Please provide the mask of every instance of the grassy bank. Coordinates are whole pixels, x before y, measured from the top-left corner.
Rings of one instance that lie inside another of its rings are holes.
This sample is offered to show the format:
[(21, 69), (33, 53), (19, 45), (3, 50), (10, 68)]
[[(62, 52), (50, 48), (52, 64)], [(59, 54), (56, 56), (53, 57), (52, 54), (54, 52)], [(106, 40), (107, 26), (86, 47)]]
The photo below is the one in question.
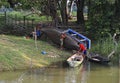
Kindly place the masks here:
[[(0, 35), (0, 71), (4, 70), (8, 70), (23, 69), (27, 69), (32, 67), (35, 68), (48, 66), (55, 62), (57, 62), (65, 60), (71, 55), (71, 53), (63, 50), (62, 51), (58, 48), (52, 44), (51, 44), (47, 42), (38, 40), (37, 43), (37, 47), (36, 49), (35, 42), (33, 39), (27, 39), (23, 37), (10, 36), (6, 35)], [(101, 40), (99, 41), (93, 44), (92, 43), (92, 48), (89, 50), (92, 52), (96, 52), (103, 55), (103, 56), (107, 56), (114, 48), (115, 47), (112, 41), (108, 38), (109, 39)], [(119, 52), (120, 46), (120, 42), (118, 42), (117, 49), (115, 52), (114, 56), (110, 59), (115, 63), (119, 61), (119, 57), (120, 51)], [(45, 51), (46, 53), (47, 54), (43, 54), (40, 52)]]
[[(105, 38), (105, 39), (98, 40), (97, 42), (95, 42), (92, 44), (92, 47), (90, 51), (95, 53), (98, 53), (104, 56), (108, 56), (113, 50), (115, 50), (115, 52), (112, 57), (110, 58), (112, 62), (115, 63), (115, 64), (119, 62), (119, 56), (120, 56), (120, 52), (119, 49), (120, 49), (120, 41), (117, 42), (118, 43), (117, 46), (113, 42), (112, 38)], [(116, 49), (116, 50), (115, 49)]]
[[(0, 71), (5, 70), (23, 69), (26, 69), (31, 67), (32, 66), (33, 68), (38, 67), (42, 67), (47, 66), (53, 63), (54, 62), (55, 62), (59, 61), (64, 60), (69, 56), (71, 55), (70, 52), (62, 51), (58, 48), (56, 48), (56, 47), (52, 45), (47, 42), (43, 41), (37, 41), (37, 45), (38, 49), (36, 48), (35, 43), (33, 39), (27, 39), (23, 37), (10, 36), (6, 35), (0, 35)], [(46, 51), (46, 54), (43, 54), (40, 52), (45, 51)]]

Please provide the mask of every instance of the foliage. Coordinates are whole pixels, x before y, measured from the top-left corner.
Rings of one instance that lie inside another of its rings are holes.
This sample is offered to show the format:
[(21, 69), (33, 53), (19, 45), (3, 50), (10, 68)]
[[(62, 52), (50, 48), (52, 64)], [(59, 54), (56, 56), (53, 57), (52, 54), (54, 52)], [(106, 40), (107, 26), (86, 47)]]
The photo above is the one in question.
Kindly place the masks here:
[[(36, 7), (37, 8), (43, 7), (41, 5), (43, 1), (43, 0), (19, 0), (19, 3), (23, 4), (21, 5), (22, 9), (28, 9), (28, 10), (31, 9), (31, 7)], [(45, 1), (45, 0), (44, 0)]]
[(24, 15), (26, 18), (27, 19), (31, 20), (30, 19), (32, 20), (33, 18), (35, 22), (38, 22), (43, 21), (41, 22), (45, 21), (48, 21), (48, 18), (50, 20), (52, 19), (46, 16), (39, 16), (36, 14), (31, 14), (31, 12), (29, 11), (24, 11), (20, 12), (18, 11), (14, 11), (7, 14), (9, 15), (9, 16), (13, 18), (16, 16), (17, 16), (17, 19), (21, 20), (19, 19), (23, 20)]
[(110, 1), (106, 0), (91, 0), (89, 3), (89, 7), (88, 22), (86, 24), (86, 30), (88, 30), (89, 34), (91, 34), (94, 38), (95, 39), (102, 38), (104, 36), (108, 36), (107, 33), (113, 34), (114, 32), (115, 34), (116, 29), (119, 29), (119, 23), (118, 19), (116, 24), (114, 21), (116, 21), (116, 18), (113, 17), (115, 17), (114, 15), (115, 11), (114, 13), (115, 9), (115, 1), (113, 0)]
[(114, 49), (115, 51), (115, 55), (114, 53), (112, 58), (111, 56), (111, 61), (114, 63), (118, 63), (119, 59), (120, 54), (119, 56), (120, 53), (119, 48), (120, 50), (120, 41), (118, 41), (117, 50), (115, 50), (116, 46), (113, 42), (111, 38), (104, 38), (99, 40), (95, 43), (94, 41), (92, 44), (92, 49), (91, 47), (90, 52), (102, 54), (100, 55), (104, 56), (108, 56)]
[(114, 48), (114, 46), (113, 42), (111, 38), (104, 38), (99, 40), (95, 43), (94, 41), (94, 43), (91, 50), (92, 52), (96, 52), (107, 56)]
[(0, 3), (0, 8), (1, 6), (10, 7), (9, 2), (8, 4), (7, 0), (1, 0)]

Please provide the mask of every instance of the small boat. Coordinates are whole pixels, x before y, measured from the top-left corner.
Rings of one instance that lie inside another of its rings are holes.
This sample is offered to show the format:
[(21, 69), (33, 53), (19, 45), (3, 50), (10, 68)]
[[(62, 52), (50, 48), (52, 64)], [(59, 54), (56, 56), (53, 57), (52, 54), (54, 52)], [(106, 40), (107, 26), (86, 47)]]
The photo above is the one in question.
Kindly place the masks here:
[(78, 53), (77, 53), (73, 55), (67, 59), (67, 63), (68, 63), (70, 67), (76, 67), (80, 65), (80, 63), (81, 65), (84, 59), (82, 54)]
[(89, 54), (87, 57), (89, 61), (101, 64), (108, 64), (110, 61), (111, 60), (106, 57), (102, 56), (98, 54)]

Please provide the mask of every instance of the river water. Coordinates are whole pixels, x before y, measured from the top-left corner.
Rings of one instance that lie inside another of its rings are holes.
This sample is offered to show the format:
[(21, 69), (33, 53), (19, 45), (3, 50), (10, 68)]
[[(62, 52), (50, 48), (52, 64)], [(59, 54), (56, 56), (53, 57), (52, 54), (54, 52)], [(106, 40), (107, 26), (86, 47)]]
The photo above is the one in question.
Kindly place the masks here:
[(119, 72), (120, 68), (119, 67), (107, 66), (100, 65), (89, 63), (85, 63), (87, 64), (82, 64), (81, 66), (74, 68), (67, 67), (47, 68), (33, 69), (21, 71), (16, 71), (0, 72), (0, 83), (119, 83), (120, 77), (119, 78), (120, 70)]

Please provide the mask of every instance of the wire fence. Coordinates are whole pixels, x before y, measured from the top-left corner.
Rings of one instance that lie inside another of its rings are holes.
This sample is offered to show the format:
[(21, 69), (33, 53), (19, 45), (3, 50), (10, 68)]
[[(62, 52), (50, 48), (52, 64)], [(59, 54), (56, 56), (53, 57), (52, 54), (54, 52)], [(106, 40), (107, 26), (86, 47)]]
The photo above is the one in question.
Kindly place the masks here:
[(18, 32), (16, 31), (23, 32), (23, 34), (27, 33), (31, 33), (29, 32), (34, 29), (32, 28), (38, 23), (35, 23), (34, 19), (28, 19), (27, 16), (29, 15), (26, 15), (20, 18), (19, 17), (17, 14), (13, 15), (8, 14), (8, 12), (4, 11), (6, 12), (0, 13), (0, 28), (2, 28), (7, 29), (11, 31), (12, 30), (14, 32)]

